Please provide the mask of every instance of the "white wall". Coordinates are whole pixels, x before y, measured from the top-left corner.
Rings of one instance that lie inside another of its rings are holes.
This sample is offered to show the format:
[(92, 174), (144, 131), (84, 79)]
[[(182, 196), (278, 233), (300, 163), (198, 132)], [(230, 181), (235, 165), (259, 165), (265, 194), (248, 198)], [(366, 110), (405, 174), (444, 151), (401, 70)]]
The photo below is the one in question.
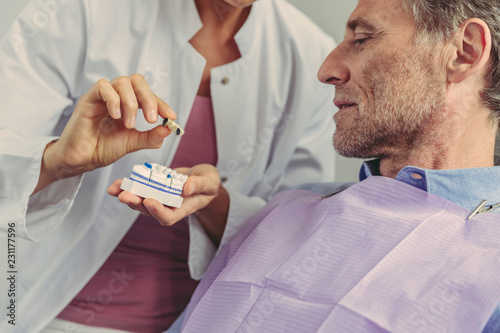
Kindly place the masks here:
[(292, 4), (313, 20), (326, 32), (335, 38), (337, 42), (342, 41), (347, 20), (350, 14), (354, 9), (357, 3), (357, 0), (287, 0)]
[[(340, 43), (343, 39), (346, 23), (349, 16), (357, 4), (357, 0), (287, 0), (318, 24), (324, 31), (333, 36), (337, 43)], [(337, 167), (336, 165), (335, 179), (339, 181), (357, 181), (360, 166), (363, 161), (356, 159), (349, 159), (339, 156), (336, 157)]]
[[(345, 25), (348, 17), (356, 5), (357, 0), (288, 0), (312, 19), (326, 32), (333, 36), (338, 43), (343, 39)], [(29, 0), (0, 0), (0, 36), (4, 36), (8, 28), (12, 22)], [(338, 156), (337, 159), (337, 168), (335, 176), (336, 180), (341, 181), (356, 181), (361, 160), (348, 159)]]

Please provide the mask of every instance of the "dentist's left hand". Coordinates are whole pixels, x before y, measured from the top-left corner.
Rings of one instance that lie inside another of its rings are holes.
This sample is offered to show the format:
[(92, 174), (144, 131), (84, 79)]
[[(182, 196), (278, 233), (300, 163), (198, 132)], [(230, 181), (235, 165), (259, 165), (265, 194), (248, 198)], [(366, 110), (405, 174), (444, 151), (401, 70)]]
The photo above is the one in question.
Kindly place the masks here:
[(75, 109), (59, 140), (49, 143), (44, 152), (39, 182), (34, 193), (42, 189), (58, 179), (68, 178), (109, 165), (127, 154), (142, 149), (152, 149), (161, 147), (164, 139), (171, 133), (169, 129), (160, 125), (148, 131), (140, 132), (134, 128), (137, 112), (140, 107), (148, 123), (155, 123), (159, 115), (164, 118), (175, 119), (176, 115), (169, 106), (152, 92), (143, 76), (139, 74), (135, 74), (129, 77), (122, 77), (109, 81), (103, 79), (99, 81), (79, 100)]

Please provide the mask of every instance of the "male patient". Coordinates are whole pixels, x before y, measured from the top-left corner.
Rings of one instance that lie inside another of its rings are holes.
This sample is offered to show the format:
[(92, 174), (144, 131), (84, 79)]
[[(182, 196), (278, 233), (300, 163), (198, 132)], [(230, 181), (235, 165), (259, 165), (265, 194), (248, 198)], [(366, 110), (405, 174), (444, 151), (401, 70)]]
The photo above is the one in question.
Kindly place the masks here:
[[(337, 127), (333, 142), (336, 150), (347, 157), (375, 158), (364, 164), (360, 173), (361, 182), (339, 193), (339, 184), (317, 184), (312, 190), (296, 189), (279, 194), (247, 223), (247, 228), (221, 247), (190, 302), (181, 327), (186, 332), (500, 332), (500, 213), (500, 167), (494, 167), (494, 147), (500, 116), (500, 2), (496, 0), (360, 0), (347, 23), (345, 39), (326, 59), (318, 74), (320, 81), (336, 86), (335, 104), (339, 109), (334, 118)], [(142, 200), (120, 191), (119, 182), (110, 186), (110, 192), (135, 209), (142, 210)], [(178, 210), (155, 217), (164, 225), (175, 223)], [(201, 166), (208, 182), (218, 178), (214, 167)]]
[(337, 194), (329, 195), (303, 190), (293, 190), (279, 194), (248, 223), (248, 228), (221, 248), (188, 306), (182, 332), (495, 332), (495, 310), (500, 300), (500, 216), (495, 209), (500, 200), (500, 167), (494, 167), (494, 147), (500, 111), (500, 73), (499, 58), (500, 36), (500, 2), (493, 0), (360, 0), (349, 19), (344, 41), (328, 56), (318, 74), (320, 81), (336, 86), (335, 105), (340, 109), (334, 116), (337, 128), (334, 138), (334, 147), (345, 156), (376, 159), (365, 163), (361, 171), (361, 182)]

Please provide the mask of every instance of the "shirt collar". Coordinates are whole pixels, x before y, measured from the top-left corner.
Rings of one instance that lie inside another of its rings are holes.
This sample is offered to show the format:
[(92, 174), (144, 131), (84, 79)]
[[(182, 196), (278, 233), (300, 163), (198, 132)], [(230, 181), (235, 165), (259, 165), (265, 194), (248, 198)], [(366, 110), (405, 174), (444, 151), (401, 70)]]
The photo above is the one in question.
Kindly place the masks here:
[(255, 36), (257, 36), (255, 29), (263, 29), (262, 24), (257, 24), (256, 22), (257, 18), (261, 19), (264, 14), (262, 11), (263, 1), (256, 1), (251, 5), (251, 9), (249, 15), (247, 19), (243, 25), (236, 34), (234, 38), (239, 50), (242, 57), (244, 57), (249, 54), (256, 39)]
[(166, 18), (175, 23), (176, 28), (177, 26), (176, 37), (183, 42), (188, 41), (202, 28), (202, 23), (194, 0), (189, 1), (181, 0), (175, 1), (170, 1), (166, 3)]
[[(441, 197), (470, 210), (474, 210), (481, 200), (488, 200), (487, 206), (493, 204), (500, 202), (500, 167), (475, 168), (461, 169), (439, 170), (425, 169), (412, 166), (406, 166), (396, 175), (396, 179), (425, 191)], [(370, 176), (380, 176), (379, 159), (364, 162), (359, 173), (360, 182)]]
[[(169, 5), (171, 10), (168, 13), (171, 19), (175, 20), (177, 22), (178, 30), (178, 36), (184, 41), (189, 41), (202, 27), (202, 23), (194, 0), (188, 1), (180, 0), (170, 2)], [(235, 35), (235, 39), (242, 57), (249, 53), (252, 48), (255, 37), (257, 35), (254, 31), (256, 27), (260, 28), (256, 21), (259, 17), (263, 15), (262, 8), (264, 2), (260, 1), (257, 1), (251, 5), (251, 9), (248, 17), (243, 25)]]

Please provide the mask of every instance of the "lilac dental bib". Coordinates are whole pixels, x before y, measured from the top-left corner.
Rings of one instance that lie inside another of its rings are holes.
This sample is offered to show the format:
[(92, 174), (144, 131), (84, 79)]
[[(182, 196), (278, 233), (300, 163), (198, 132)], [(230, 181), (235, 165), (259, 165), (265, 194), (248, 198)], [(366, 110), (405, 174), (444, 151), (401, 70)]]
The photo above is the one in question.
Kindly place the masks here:
[(279, 194), (248, 224), (248, 228), (221, 249), (195, 293), (188, 308), (182, 332), (442, 332), (480, 332), (500, 300), (500, 213), (479, 214), (473, 220), (465, 221), (470, 211), (439, 197), (427, 193), (399, 181), (382, 177), (370, 177), (338, 194), (323, 200), (318, 200), (319, 195), (308, 191), (294, 190)]

